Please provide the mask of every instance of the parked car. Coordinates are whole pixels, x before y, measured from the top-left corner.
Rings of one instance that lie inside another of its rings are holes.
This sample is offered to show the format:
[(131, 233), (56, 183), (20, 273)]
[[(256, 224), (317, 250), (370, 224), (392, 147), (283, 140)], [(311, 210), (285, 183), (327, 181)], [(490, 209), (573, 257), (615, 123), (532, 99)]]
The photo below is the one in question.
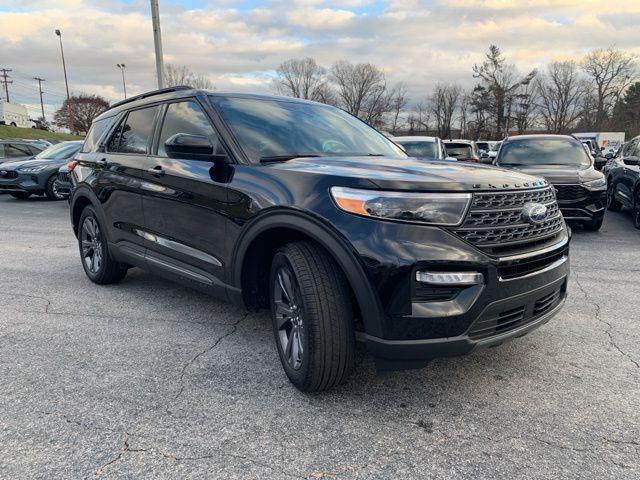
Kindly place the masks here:
[(406, 153), (411, 157), (423, 159), (442, 160), (448, 159), (455, 160), (454, 158), (450, 157), (446, 154), (446, 150), (442, 141), (439, 137), (421, 136), (404, 136), (402, 137), (393, 137), (392, 140), (403, 147)]
[(25, 160), (6, 162), (0, 165), (0, 192), (10, 193), (14, 198), (25, 199), (33, 194), (40, 195), (45, 195), (52, 200), (60, 200), (67, 197), (59, 188), (58, 171), (62, 165), (66, 164), (80, 149), (83, 141), (67, 141), (52, 146), (42, 151), (30, 160)]
[(448, 156), (455, 158), (459, 161), (464, 161), (478, 163), (480, 162), (480, 155), (474, 142), (469, 140), (444, 140), (444, 143)]
[[(493, 144), (490, 148), (490, 149), (487, 153), (487, 157), (486, 163), (494, 163), (500, 148), (502, 144), (502, 141), (498, 141)], [(482, 160), (484, 164), (483, 158), (480, 159)]]
[(555, 187), (557, 200), (565, 220), (579, 222), (588, 230), (599, 230), (603, 222), (606, 202), (606, 181), (604, 175), (595, 169), (593, 160), (580, 141), (571, 136), (557, 135), (520, 135), (504, 140), (496, 160), (496, 165), (544, 177)]
[(611, 160), (607, 170), (607, 181), (608, 185), (607, 194), (607, 206), (610, 211), (620, 211), (624, 205), (632, 210), (633, 225), (640, 230), (640, 136), (634, 138), (625, 144), (619, 156)]
[(459, 355), (521, 336), (543, 324), (561, 308), (567, 292), (569, 236), (549, 183), (525, 174), (458, 162), (432, 162), (409, 158), (399, 147), (371, 127), (340, 109), (305, 100), (264, 95), (228, 94), (176, 87), (143, 94), (115, 104), (95, 120), (71, 174), (74, 187), (70, 202), (71, 223), (78, 240), (81, 263), (88, 278), (99, 285), (121, 281), (130, 266), (137, 266), (200, 288), (223, 299), (252, 308), (270, 308), (278, 354), (289, 380), (302, 391), (322, 391), (342, 381), (353, 367), (356, 339), (365, 342), (380, 369), (417, 368), (435, 357)]
[[(70, 196), (73, 186), (69, 174), (69, 167), (68, 163), (59, 168), (58, 173), (58, 192), (62, 195), (68, 198)], [(75, 167), (72, 163), (72, 168)]]
[(482, 158), (482, 154), (488, 153), (496, 142), (492, 141), (479, 140), (475, 142), (479, 153)]
[(0, 141), (0, 164), (10, 161), (17, 161), (31, 158), (39, 153), (47, 147), (40, 142), (16, 139), (5, 139)]

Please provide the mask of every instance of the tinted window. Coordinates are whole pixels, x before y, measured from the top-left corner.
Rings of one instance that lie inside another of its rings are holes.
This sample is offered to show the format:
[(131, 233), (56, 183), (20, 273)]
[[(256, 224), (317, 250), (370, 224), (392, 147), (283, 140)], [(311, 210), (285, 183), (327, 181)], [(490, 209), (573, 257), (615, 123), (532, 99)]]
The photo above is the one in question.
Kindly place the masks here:
[(457, 158), (468, 158), (473, 157), (473, 150), (471, 146), (467, 144), (461, 144), (447, 143), (445, 145), (448, 155)]
[(212, 101), (242, 146), (248, 157), (255, 162), (294, 156), (382, 156), (405, 157), (404, 152), (378, 132), (356, 118), (337, 108), (320, 104), (293, 101), (211, 96)]
[(110, 123), (111, 118), (107, 118), (96, 121), (94, 121), (85, 139), (84, 144), (82, 148), (82, 152), (91, 152), (95, 150), (99, 139), (107, 128)]
[(198, 104), (192, 101), (186, 101), (184, 102), (172, 103), (168, 105), (160, 135), (158, 147), (158, 156), (167, 156), (164, 145), (167, 139), (176, 134), (181, 133), (204, 136), (212, 140), (214, 146), (218, 146), (217, 137), (208, 119)]
[(488, 142), (477, 142), (476, 144), (477, 148), (484, 151), (488, 151), (490, 148), (490, 146)]
[(21, 144), (5, 144), (5, 149), (4, 154), (6, 158), (21, 157), (28, 156), (32, 156), (31, 150), (29, 145)]
[(135, 154), (146, 154), (148, 142), (153, 130), (153, 124), (156, 113), (159, 107), (155, 106), (129, 112), (125, 120), (116, 130), (112, 136), (108, 144), (108, 151), (115, 152)]
[(401, 144), (404, 148), (407, 154), (412, 157), (425, 158), (438, 158), (438, 145), (436, 142), (418, 141), (403, 141), (401, 142), (396, 142)]
[(532, 138), (503, 143), (497, 162), (500, 165), (560, 165), (589, 166), (591, 163), (589, 156), (580, 142), (574, 139), (566, 138)]

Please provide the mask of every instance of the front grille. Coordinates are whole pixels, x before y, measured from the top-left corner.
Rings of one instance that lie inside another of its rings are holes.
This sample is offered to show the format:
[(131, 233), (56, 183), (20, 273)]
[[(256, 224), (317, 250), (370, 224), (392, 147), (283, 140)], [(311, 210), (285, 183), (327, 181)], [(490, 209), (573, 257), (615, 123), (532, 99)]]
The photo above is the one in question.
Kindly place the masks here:
[(565, 285), (549, 293), (548, 293), (534, 301), (533, 303), (525, 304), (495, 313), (491, 313), (485, 318), (482, 317), (473, 324), (469, 331), (469, 337), (475, 340), (482, 339), (501, 334), (535, 321), (558, 305), (561, 300), (562, 294), (565, 290)]
[(588, 195), (588, 191), (581, 186), (582, 185), (554, 185), (556, 191), (557, 201), (579, 200), (584, 198)]
[(7, 179), (13, 179), (18, 177), (18, 175), (17, 171), (2, 171), (0, 166), (0, 178)]
[(539, 271), (560, 260), (568, 254), (566, 248), (552, 253), (530, 257), (524, 259), (505, 262), (498, 266), (498, 276), (504, 280), (516, 278)]
[[(462, 225), (454, 229), (454, 232), (468, 242), (489, 253), (502, 254), (524, 249), (533, 245), (540, 245), (554, 239), (563, 230), (563, 220), (554, 193), (553, 187), (549, 186), (541, 189), (521, 191), (489, 192), (474, 193), (470, 209)], [(531, 225), (522, 219), (522, 208), (529, 203), (540, 203), (546, 205), (548, 210), (546, 219), (540, 223)]]
[(60, 182), (62, 182), (69, 183), (70, 181), (69, 176), (67, 172), (59, 172), (57, 177)]

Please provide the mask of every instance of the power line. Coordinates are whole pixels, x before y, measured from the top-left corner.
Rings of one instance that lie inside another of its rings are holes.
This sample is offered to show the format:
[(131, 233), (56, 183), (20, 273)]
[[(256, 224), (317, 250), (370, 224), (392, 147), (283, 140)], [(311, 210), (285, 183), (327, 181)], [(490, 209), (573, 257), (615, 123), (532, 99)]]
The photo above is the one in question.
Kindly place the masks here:
[(2, 83), (4, 84), (6, 96), (6, 101), (8, 102), (10, 101), (9, 96), (9, 94), (8, 85), (14, 82), (7, 79), (11, 77), (9, 77), (7, 73), (13, 71), (10, 69), (2, 68), (0, 71), (2, 72), (1, 76), (3, 77)]

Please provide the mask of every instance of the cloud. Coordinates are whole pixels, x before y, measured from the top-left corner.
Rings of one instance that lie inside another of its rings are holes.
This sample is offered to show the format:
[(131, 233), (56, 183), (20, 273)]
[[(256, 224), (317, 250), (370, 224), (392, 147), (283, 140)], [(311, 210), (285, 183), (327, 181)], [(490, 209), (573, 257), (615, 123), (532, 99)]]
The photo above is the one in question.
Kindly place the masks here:
[[(497, 43), (522, 72), (543, 66), (547, 61), (560, 58), (579, 58), (590, 49), (612, 45), (640, 53), (640, 2), (636, 0), (603, 1), (599, 0), (286, 0), (203, 0), (197, 1), (165, 0), (160, 3), (165, 60), (209, 76), (219, 90), (269, 91), (273, 72), (282, 61), (295, 57), (312, 56), (325, 67), (342, 58), (355, 62), (371, 62), (384, 68), (391, 80), (405, 82), (414, 98), (424, 97), (437, 81), (454, 81), (466, 87), (473, 85), (471, 67), (481, 61), (489, 44)], [(126, 63), (127, 92), (138, 93), (155, 87), (154, 49), (148, 0), (0, 0), (0, 37), (3, 66), (14, 69), (13, 97), (24, 103), (38, 105), (37, 86), (32, 76), (45, 77), (45, 102), (59, 105), (65, 95), (58, 40), (53, 31), (56, 27), (62, 30), (71, 91), (102, 94), (113, 100), (119, 99), (122, 91), (120, 72), (114, 64)]]

